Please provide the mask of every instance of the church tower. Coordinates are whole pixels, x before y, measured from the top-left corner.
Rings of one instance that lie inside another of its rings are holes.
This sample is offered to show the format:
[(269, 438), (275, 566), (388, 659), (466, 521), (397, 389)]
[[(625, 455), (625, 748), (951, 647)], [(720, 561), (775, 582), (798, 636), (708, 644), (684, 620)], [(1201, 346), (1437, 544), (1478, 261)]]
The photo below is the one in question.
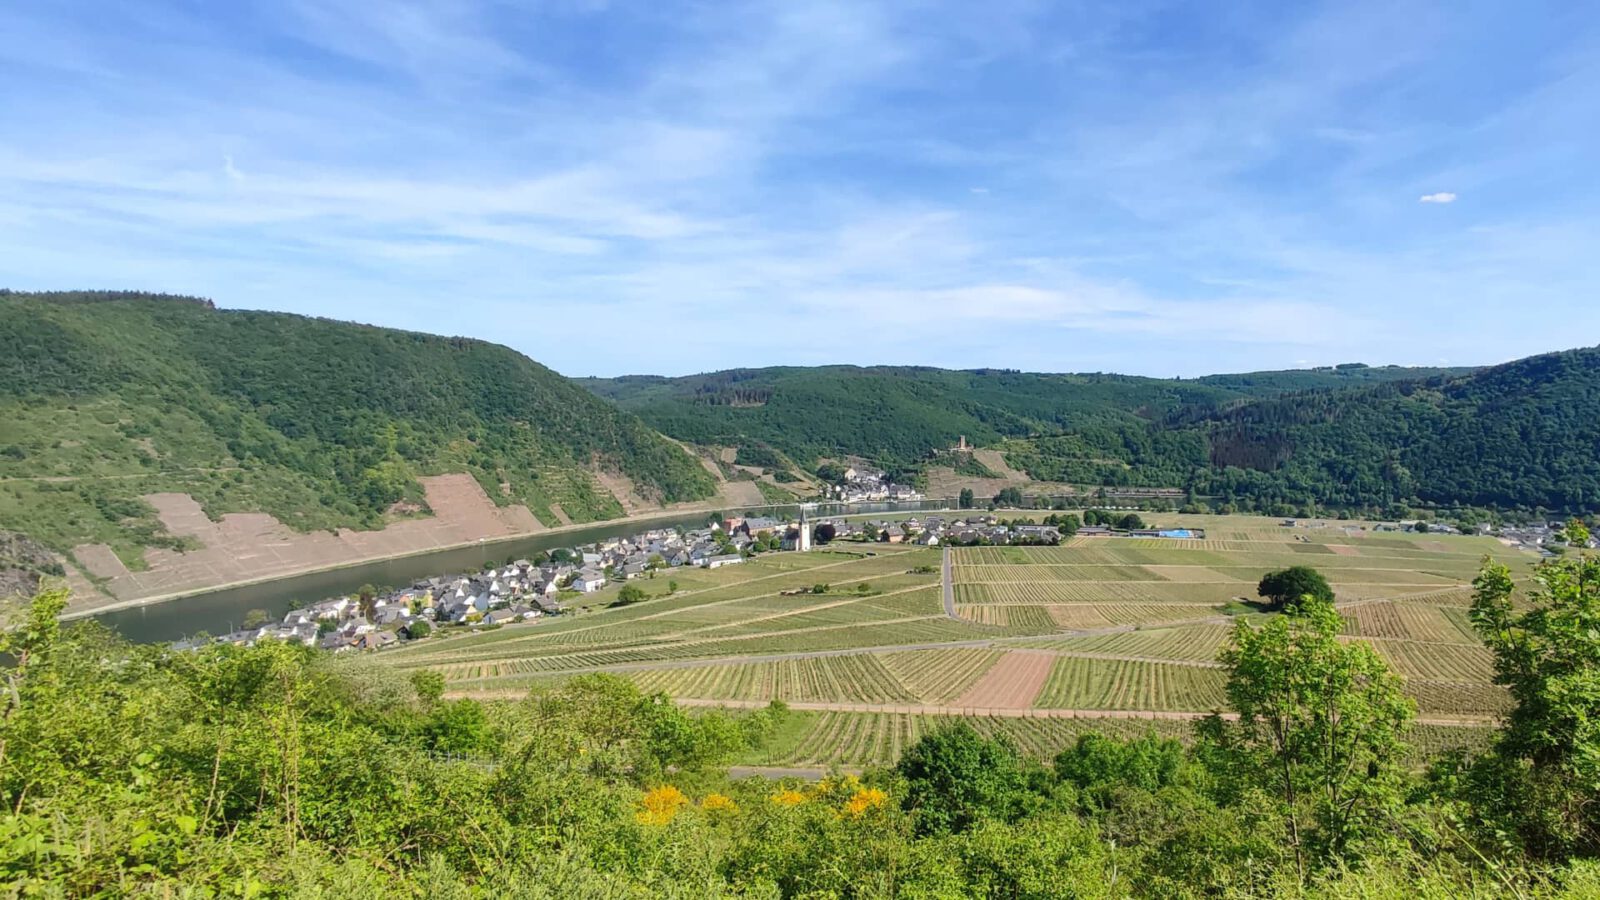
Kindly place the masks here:
[(812, 548), (812, 532), (806, 517), (804, 505), (800, 507), (797, 547), (798, 552), (809, 552)]

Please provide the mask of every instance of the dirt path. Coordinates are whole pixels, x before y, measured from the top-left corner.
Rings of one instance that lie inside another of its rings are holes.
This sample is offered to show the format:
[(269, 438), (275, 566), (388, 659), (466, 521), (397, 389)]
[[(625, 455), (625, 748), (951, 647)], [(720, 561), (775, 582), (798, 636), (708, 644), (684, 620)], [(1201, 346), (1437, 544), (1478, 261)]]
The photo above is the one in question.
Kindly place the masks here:
[[(1061, 708), (1037, 709), (1010, 707), (979, 708), (954, 706), (795, 701), (785, 703), (788, 708), (795, 711), (942, 716), (978, 716), (1006, 718), (1065, 719), (1114, 719), (1194, 721), (1216, 714), (1225, 720), (1236, 721), (1239, 714), (1231, 712), (1156, 710), (1065, 709)], [(673, 698), (679, 706), (695, 708), (761, 709), (771, 705), (767, 700), (712, 700), (689, 698)], [(1500, 717), (1463, 715), (1447, 717), (1420, 717), (1413, 720), (1414, 724), (1451, 727), (1465, 727), (1495, 725)], [(519, 699), (527, 694), (525, 690), (446, 691), (445, 697), (453, 699), (469, 698), (483, 700)], [(741, 767), (747, 769), (760, 769), (764, 767)]]
[[(1127, 719), (1160, 720), (1197, 720), (1213, 715), (1212, 711), (1080, 709), (1032, 709), (1012, 707), (981, 708), (954, 706), (930, 706), (825, 702), (790, 702), (786, 705), (793, 710), (827, 712), (881, 713), (919, 715), (982, 716), (1010, 718)], [(1479, 726), (1496, 724), (1500, 717), (1463, 715), (1442, 717), (1420, 717), (1413, 720), (1415, 724), (1445, 726)], [(674, 701), (682, 706), (691, 707), (765, 708), (770, 701), (736, 701), (678, 698)], [(1238, 713), (1220, 712), (1222, 719), (1231, 721), (1238, 720)]]
[[(814, 782), (819, 781), (828, 776), (831, 770), (826, 768), (810, 767), (746, 766), (729, 766), (728, 771), (729, 779), (738, 780), (756, 776), (774, 779), (794, 778)], [(862, 770), (854, 767), (840, 767), (838, 771), (850, 774), (860, 774)]]
[(1056, 655), (1047, 651), (1015, 650), (1007, 653), (961, 696), (954, 703), (961, 708), (1030, 709), (1054, 666)]
[(942, 594), (944, 611), (946, 616), (952, 619), (959, 619), (954, 600), (953, 567), (951, 548), (946, 547), (943, 552), (942, 565)]

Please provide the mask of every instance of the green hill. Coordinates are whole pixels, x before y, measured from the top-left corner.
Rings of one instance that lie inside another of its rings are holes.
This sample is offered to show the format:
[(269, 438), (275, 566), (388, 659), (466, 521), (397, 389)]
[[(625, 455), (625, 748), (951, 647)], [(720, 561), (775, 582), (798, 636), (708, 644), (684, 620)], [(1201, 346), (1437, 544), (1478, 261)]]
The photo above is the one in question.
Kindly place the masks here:
[(285, 314), (214, 309), (204, 300), (138, 294), (0, 292), (0, 461), (0, 523), (63, 550), (83, 541), (107, 542), (131, 562), (141, 546), (176, 544), (138, 496), (163, 489), (191, 493), (213, 517), (229, 511), (265, 511), (295, 528), (376, 527), (422, 499), (418, 475), (470, 472), (497, 503), (524, 503), (546, 524), (556, 524), (552, 503), (577, 522), (620, 516), (623, 508), (591, 475), (598, 468), (628, 476), (643, 497), (663, 502), (709, 497), (715, 484), (695, 459), (639, 421), (509, 348), (475, 340), (439, 337)]
[(1465, 375), (1475, 371), (1477, 367), (1433, 367), (1371, 366), (1356, 362), (1334, 366), (1305, 369), (1279, 370), (1203, 376), (1195, 380), (1201, 383), (1259, 397), (1267, 397), (1308, 390), (1321, 390), (1367, 386), (1394, 381), (1409, 381), (1433, 377)]
[(1008, 371), (846, 366), (733, 370), (679, 378), (640, 376), (579, 381), (669, 435), (702, 444), (770, 444), (806, 466), (821, 456), (857, 454), (893, 466), (914, 466), (963, 435), (974, 445), (1001, 448), (1009, 464), (1040, 480), (1112, 486), (1178, 487), (1240, 507), (1287, 513), (1313, 505), (1382, 511), (1405, 507), (1600, 510), (1600, 349), (1544, 355), (1489, 369), (1342, 366), (1170, 380), (1111, 375), (1056, 375)]
[(1483, 507), (1584, 511), (1600, 510), (1600, 347), (1538, 356), (1467, 374), (1387, 382), (1349, 390), (1300, 392), (1219, 409), (1178, 411), (1159, 423), (1135, 429), (1086, 429), (1062, 436), (1007, 444), (1008, 460), (1036, 477), (1141, 485), (1175, 485), (1265, 509), (1308, 502), (1379, 510), (1390, 506)]
[(639, 416), (658, 430), (677, 438), (703, 444), (741, 444), (754, 441), (776, 447), (805, 466), (824, 456), (855, 454), (893, 465), (915, 463), (933, 450), (951, 447), (963, 434), (972, 445), (991, 445), (1011, 437), (1047, 434), (1102, 421), (1129, 423), (1162, 416), (1187, 405), (1210, 405), (1244, 398), (1240, 391), (1190, 382), (1114, 375), (1056, 375), (997, 370), (956, 371), (931, 368), (830, 366), (814, 368), (741, 369), (677, 378), (634, 376), (611, 379), (579, 379), (580, 384)]

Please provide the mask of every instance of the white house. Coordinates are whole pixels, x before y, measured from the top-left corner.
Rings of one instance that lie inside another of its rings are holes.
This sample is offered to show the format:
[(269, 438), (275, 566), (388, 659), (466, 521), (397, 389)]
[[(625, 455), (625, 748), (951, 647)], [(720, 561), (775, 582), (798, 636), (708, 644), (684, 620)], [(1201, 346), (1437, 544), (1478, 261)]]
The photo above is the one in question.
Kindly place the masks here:
[(606, 578), (601, 572), (586, 569), (579, 572), (574, 578), (570, 585), (571, 589), (586, 593), (597, 591), (606, 584)]

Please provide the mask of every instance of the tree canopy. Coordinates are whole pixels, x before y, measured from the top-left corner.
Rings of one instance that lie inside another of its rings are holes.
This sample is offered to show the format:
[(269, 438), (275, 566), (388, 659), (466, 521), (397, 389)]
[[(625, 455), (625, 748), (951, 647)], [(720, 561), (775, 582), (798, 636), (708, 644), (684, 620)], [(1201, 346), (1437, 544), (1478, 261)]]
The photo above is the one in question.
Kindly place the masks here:
[(1297, 604), (1308, 598), (1323, 604), (1331, 604), (1334, 599), (1334, 592), (1324, 576), (1312, 567), (1299, 565), (1267, 573), (1258, 583), (1258, 595), (1268, 600), (1270, 609), (1280, 610), (1292, 604)]

